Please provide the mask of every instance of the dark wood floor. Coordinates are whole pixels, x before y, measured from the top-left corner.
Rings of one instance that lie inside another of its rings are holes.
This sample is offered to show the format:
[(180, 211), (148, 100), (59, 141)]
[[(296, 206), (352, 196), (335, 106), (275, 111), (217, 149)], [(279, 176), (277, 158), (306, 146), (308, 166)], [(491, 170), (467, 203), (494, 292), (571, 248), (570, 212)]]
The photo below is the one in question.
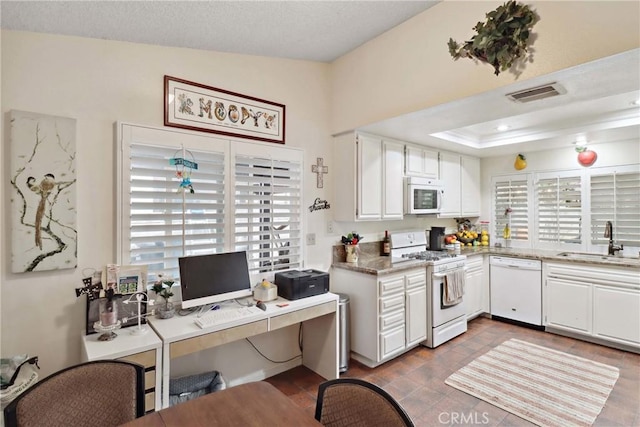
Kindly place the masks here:
[[(620, 376), (605, 406), (596, 421), (594, 426), (640, 426), (640, 355), (610, 348), (485, 318), (478, 318), (469, 322), (468, 332), (434, 349), (430, 349), (420, 346), (391, 361), (373, 369), (351, 360), (348, 371), (340, 376), (361, 378), (379, 385), (400, 402), (417, 426), (460, 426), (463, 414), (469, 425), (498, 426), (518, 426), (533, 425), (527, 421), (445, 384), (444, 380), (452, 373), (506, 340), (517, 338), (620, 368)], [(313, 416), (315, 409), (317, 387), (324, 379), (305, 367), (301, 366), (267, 379)]]

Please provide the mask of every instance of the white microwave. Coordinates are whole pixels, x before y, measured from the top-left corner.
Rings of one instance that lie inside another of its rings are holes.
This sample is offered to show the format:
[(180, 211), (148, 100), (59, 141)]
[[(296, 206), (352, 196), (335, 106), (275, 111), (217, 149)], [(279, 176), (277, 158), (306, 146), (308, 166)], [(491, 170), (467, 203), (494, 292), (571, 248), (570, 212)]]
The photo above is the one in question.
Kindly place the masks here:
[(433, 179), (417, 177), (405, 177), (405, 214), (435, 214), (439, 212), (442, 204), (442, 196), (444, 192), (443, 186), (441, 181)]

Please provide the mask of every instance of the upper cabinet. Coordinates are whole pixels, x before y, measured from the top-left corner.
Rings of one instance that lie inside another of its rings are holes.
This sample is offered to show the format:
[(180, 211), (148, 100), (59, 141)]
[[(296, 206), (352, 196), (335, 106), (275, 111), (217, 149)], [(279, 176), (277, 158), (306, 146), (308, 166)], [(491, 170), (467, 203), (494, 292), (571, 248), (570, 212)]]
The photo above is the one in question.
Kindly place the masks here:
[(479, 158), (471, 157), (453, 153), (440, 152), (439, 173), (444, 186), (443, 199), (439, 217), (476, 217), (480, 215), (480, 162)]
[(407, 144), (405, 148), (405, 176), (415, 176), (426, 177), (436, 179), (439, 177), (438, 157), (438, 151), (428, 148), (417, 146)]
[(334, 193), (335, 203), (334, 218), (339, 221), (389, 220), (403, 218), (403, 181), (404, 159), (404, 144), (399, 142), (383, 140), (382, 138), (360, 134), (354, 135), (350, 134), (334, 138), (334, 151), (336, 168), (338, 175), (334, 182)]

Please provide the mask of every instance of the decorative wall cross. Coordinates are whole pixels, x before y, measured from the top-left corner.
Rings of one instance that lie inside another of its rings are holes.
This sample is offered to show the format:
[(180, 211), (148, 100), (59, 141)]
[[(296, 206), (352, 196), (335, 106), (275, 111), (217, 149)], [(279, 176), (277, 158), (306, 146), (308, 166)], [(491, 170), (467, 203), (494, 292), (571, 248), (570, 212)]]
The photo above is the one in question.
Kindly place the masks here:
[(324, 174), (328, 174), (328, 166), (324, 166), (323, 163), (323, 158), (319, 157), (317, 159), (316, 165), (312, 165), (312, 173), (316, 173), (317, 175), (317, 188), (323, 188), (323, 176)]

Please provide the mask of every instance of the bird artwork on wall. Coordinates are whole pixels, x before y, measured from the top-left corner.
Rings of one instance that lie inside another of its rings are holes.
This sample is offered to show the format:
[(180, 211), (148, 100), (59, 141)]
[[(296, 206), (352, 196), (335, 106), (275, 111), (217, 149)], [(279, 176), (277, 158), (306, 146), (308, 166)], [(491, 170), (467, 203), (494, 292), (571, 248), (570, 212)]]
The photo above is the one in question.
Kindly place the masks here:
[(75, 151), (76, 119), (10, 110), (11, 176), (11, 231), (12, 235), (11, 258), (11, 270), (15, 273), (73, 268), (77, 266), (76, 190)]

